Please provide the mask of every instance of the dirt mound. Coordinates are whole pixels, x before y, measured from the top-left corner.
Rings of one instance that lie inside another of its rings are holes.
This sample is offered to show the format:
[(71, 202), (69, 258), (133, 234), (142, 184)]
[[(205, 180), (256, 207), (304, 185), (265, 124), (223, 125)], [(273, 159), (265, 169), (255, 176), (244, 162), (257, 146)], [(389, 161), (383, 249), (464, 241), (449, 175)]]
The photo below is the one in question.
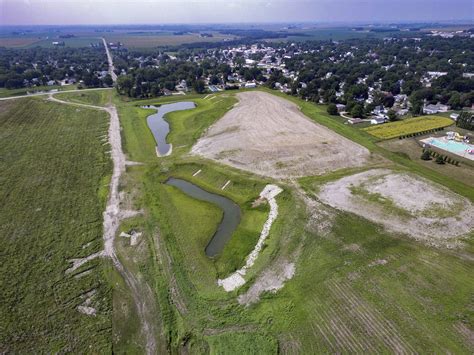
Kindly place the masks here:
[(361, 173), (355, 174), (327, 184), (322, 187), (319, 193), (319, 198), (324, 202), (336, 208), (351, 212), (383, 225), (390, 231), (406, 234), (429, 244), (440, 246), (454, 247), (460, 243), (456, 238), (472, 232), (474, 227), (474, 207), (470, 201), (441, 186), (411, 174), (395, 172), (387, 169), (374, 169)]
[(222, 162), (235, 167), (262, 175), (278, 178), (314, 175), (343, 168), (360, 166), (366, 163), (369, 154), (368, 150), (322, 126), (315, 123), (302, 114), (296, 105), (286, 100), (264, 92), (245, 92), (237, 95), (240, 101), (237, 105), (215, 124), (209, 128), (207, 132), (196, 144), (192, 149), (192, 153)]

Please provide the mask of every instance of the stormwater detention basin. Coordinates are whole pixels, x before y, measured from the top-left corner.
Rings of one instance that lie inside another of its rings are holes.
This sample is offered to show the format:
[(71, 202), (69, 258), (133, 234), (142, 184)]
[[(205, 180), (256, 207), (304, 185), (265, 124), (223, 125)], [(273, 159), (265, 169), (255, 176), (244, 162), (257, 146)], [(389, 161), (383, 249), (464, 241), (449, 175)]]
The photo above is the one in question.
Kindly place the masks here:
[(165, 156), (169, 154), (171, 150), (171, 144), (167, 144), (166, 138), (170, 130), (169, 124), (164, 118), (165, 115), (171, 112), (192, 109), (196, 107), (193, 102), (175, 102), (177, 103), (165, 104), (160, 106), (156, 106), (152, 105), (142, 106), (142, 108), (151, 109), (155, 109), (157, 112), (147, 117), (147, 124), (153, 135), (157, 144), (157, 152), (159, 156)]
[(226, 197), (208, 192), (189, 182), (181, 179), (169, 178), (166, 182), (166, 184), (176, 187), (191, 197), (197, 199), (212, 203), (220, 207), (223, 211), (223, 217), (215, 233), (205, 249), (205, 252), (208, 257), (214, 257), (221, 253), (228, 241), (229, 241), (240, 222), (241, 216), (241, 211), (239, 206), (234, 202)]

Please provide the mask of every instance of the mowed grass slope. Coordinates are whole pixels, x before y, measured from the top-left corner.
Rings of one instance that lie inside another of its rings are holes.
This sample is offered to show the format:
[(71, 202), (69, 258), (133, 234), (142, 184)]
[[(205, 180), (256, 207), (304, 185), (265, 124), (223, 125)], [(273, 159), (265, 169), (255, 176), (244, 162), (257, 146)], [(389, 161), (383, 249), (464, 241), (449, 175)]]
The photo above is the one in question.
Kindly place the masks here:
[[(111, 171), (111, 162), (106, 152), (109, 148), (100, 138), (107, 135), (108, 117), (104, 112), (58, 104), (35, 98), (0, 103), (0, 203), (2, 210), (0, 217), (0, 289), (0, 352), (14, 353), (93, 352), (109, 352), (111, 348), (111, 290), (106, 280), (110, 264), (101, 258), (91, 261), (75, 272), (66, 275), (65, 271), (71, 266), (69, 259), (85, 257), (102, 249), (102, 216), (108, 191), (108, 177)], [(91, 299), (91, 306), (97, 310), (97, 316), (88, 316), (78, 312), (77, 307), (85, 302), (85, 294), (93, 289), (96, 293)]]
[(413, 134), (445, 127), (452, 125), (453, 121), (447, 117), (437, 116), (425, 116), (421, 117), (417, 117), (405, 119), (401, 121), (387, 123), (382, 125), (378, 125), (366, 128), (363, 130), (376, 137), (382, 139), (387, 139), (396, 138), (405, 135)]
[(90, 91), (76, 92), (56, 94), (55, 97), (61, 100), (68, 101), (73, 103), (86, 104), (96, 106), (105, 106), (111, 101), (112, 90), (105, 89), (103, 90), (96, 90)]

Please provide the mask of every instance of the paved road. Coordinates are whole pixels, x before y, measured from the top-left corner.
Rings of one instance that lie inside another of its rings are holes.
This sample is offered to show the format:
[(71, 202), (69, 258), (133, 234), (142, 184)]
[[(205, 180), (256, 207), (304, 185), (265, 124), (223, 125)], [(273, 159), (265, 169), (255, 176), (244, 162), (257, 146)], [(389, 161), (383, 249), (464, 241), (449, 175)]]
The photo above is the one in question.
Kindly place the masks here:
[(114, 83), (116, 83), (117, 80), (117, 76), (115, 72), (114, 73), (115, 68), (113, 63), (113, 59), (109, 49), (106, 41), (105, 38), (102, 38), (103, 43), (106, 50), (106, 52), (108, 60), (109, 69), (109, 73), (111, 76)]

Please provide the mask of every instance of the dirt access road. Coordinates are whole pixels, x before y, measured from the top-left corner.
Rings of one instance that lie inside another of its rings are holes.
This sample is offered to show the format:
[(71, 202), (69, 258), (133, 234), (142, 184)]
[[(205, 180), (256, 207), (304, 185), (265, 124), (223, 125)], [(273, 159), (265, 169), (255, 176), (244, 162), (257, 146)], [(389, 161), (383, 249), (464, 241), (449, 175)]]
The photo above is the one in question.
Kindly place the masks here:
[(286, 100), (267, 93), (254, 91), (236, 94), (240, 102), (215, 124), (209, 128), (192, 149), (191, 153), (222, 162), (235, 167), (262, 175), (277, 178), (297, 177), (320, 174), (342, 168), (363, 166), (367, 161), (370, 154), (367, 149), (339, 135), (327, 128), (312, 121), (300, 112), (299, 108), (294, 104)]

